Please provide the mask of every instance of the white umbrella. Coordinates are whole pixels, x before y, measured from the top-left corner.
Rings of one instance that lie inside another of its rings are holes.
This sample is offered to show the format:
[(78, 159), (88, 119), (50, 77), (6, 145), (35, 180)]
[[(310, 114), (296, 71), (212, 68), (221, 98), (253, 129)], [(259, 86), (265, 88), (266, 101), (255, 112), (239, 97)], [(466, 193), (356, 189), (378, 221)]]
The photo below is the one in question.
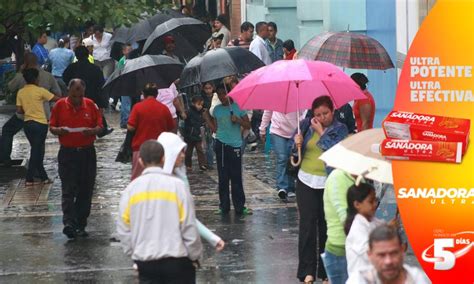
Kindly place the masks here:
[(354, 135), (350, 136), (323, 153), (320, 157), (328, 166), (341, 169), (353, 175), (359, 176), (361, 175), (366, 178), (384, 183), (393, 184), (392, 168), (391, 161), (385, 158), (379, 153), (374, 153), (371, 149), (373, 144), (380, 144), (385, 138), (384, 131), (380, 128), (376, 128), (363, 131)]

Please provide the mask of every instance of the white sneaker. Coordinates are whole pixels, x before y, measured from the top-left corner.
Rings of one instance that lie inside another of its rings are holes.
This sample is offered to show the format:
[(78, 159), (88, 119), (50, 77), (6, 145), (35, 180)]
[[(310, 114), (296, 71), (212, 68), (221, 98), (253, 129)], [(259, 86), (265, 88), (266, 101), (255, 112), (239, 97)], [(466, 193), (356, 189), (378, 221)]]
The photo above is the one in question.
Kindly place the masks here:
[(287, 199), (287, 194), (286, 190), (282, 189), (279, 189), (278, 191), (278, 195), (280, 199), (284, 200)]
[(296, 194), (293, 192), (288, 192), (287, 195), (288, 198), (292, 198), (296, 197)]

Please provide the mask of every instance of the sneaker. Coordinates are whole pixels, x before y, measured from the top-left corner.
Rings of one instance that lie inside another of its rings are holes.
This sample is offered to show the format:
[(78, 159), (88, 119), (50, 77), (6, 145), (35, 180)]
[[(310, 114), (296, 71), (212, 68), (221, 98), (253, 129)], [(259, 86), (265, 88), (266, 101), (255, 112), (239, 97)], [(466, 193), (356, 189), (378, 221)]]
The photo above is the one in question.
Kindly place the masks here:
[(297, 195), (293, 192), (288, 192), (287, 195), (288, 198), (295, 198), (296, 196)]
[(237, 215), (244, 216), (252, 215), (253, 213), (252, 209), (248, 208), (249, 207), (244, 207), (242, 211), (243, 212), (236, 212)]
[(76, 230), (71, 226), (70, 225), (66, 225), (63, 229), (63, 234), (65, 234), (69, 239), (73, 239), (76, 238), (77, 234), (76, 235)]
[(226, 215), (230, 212), (227, 210), (228, 211), (221, 210), (223, 209), (219, 209), (215, 211), (214, 210), (214, 215)]
[(208, 170), (207, 166), (203, 165), (199, 167), (200, 169), (200, 170), (204, 171)]
[(282, 189), (281, 189), (279, 190), (278, 191), (278, 197), (283, 200), (286, 200), (287, 198), (287, 194), (286, 190)]
[(85, 230), (84, 228), (80, 229), (77, 229), (76, 233), (78, 237), (88, 237), (89, 235)]

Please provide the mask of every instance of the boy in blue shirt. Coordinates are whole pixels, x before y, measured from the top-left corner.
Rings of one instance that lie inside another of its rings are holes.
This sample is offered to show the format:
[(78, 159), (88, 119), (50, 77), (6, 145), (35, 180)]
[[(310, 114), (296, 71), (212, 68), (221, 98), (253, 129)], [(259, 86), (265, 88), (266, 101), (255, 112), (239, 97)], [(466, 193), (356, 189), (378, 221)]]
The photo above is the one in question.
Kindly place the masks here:
[(220, 84), (216, 89), (218, 97), (222, 104), (215, 107), (213, 113), (214, 119), (211, 124), (211, 128), (216, 134), (216, 140), (215, 147), (219, 184), (220, 214), (227, 214), (230, 210), (229, 185), (229, 180), (231, 184), (232, 202), (237, 215), (247, 215), (251, 214), (251, 210), (245, 207), (245, 194), (243, 189), (242, 174), (242, 158), (241, 147), (242, 143), (241, 128), (250, 129), (251, 125), (246, 112), (240, 109), (237, 104), (233, 103), (227, 95), (224, 85)]

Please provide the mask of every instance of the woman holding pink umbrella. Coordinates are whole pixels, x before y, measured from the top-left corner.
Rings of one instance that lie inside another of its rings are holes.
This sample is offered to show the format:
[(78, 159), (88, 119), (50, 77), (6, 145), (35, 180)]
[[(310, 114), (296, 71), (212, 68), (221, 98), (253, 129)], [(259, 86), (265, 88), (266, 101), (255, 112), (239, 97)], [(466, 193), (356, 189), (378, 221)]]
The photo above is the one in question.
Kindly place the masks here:
[(297, 277), (306, 283), (311, 283), (315, 281), (316, 275), (323, 280), (327, 280), (327, 275), (321, 258), (317, 253), (322, 254), (325, 249), (325, 245), (327, 237), (327, 227), (324, 214), (323, 196), (325, 183), (327, 176), (332, 169), (326, 167), (323, 161), (319, 160), (319, 156), (325, 151), (344, 139), (348, 134), (347, 127), (343, 124), (334, 119), (334, 106), (332, 100), (327, 95), (314, 99), (311, 109), (313, 116), (312, 118), (307, 118), (300, 123), (301, 133), (294, 136), (294, 151), (297, 147), (301, 147), (302, 160), (298, 175), (296, 187), (296, 196), (300, 219), (299, 226), (299, 240), (298, 244), (299, 258)]

